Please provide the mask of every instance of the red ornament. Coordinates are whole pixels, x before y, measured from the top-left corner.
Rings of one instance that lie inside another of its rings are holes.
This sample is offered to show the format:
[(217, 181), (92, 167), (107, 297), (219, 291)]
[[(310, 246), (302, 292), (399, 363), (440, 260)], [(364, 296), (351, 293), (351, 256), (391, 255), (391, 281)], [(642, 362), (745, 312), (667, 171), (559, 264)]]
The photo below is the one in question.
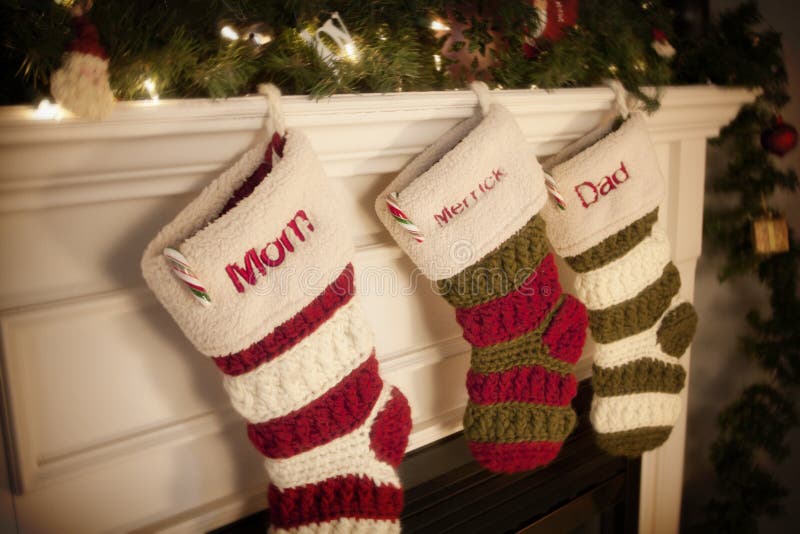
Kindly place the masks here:
[(762, 133), (761, 138), (762, 147), (767, 151), (777, 155), (782, 156), (794, 148), (797, 143), (797, 132), (796, 128), (789, 124), (785, 123), (780, 115), (776, 115), (773, 122), (773, 125)]
[(535, 33), (529, 35), (523, 46), (526, 57), (533, 60), (538, 54), (539, 50), (537, 44), (543, 41), (556, 42), (563, 37), (565, 28), (572, 27), (576, 25), (578, 14), (578, 0), (533, 0), (533, 4), (539, 14), (539, 24)]

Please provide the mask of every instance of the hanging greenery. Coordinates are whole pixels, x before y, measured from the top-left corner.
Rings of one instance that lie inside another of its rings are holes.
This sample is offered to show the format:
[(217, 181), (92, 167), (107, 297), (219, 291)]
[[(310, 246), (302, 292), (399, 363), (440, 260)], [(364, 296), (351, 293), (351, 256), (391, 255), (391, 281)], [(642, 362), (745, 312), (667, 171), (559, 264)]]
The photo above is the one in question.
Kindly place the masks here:
[[(763, 92), (754, 104), (745, 106), (715, 142), (725, 150), (727, 165), (723, 172), (708, 177), (709, 192), (717, 208), (706, 208), (704, 227), (707, 241), (726, 258), (718, 276), (723, 282), (734, 277), (756, 276), (768, 293), (770, 308), (766, 315), (751, 309), (746, 315), (748, 330), (740, 339), (740, 350), (756, 363), (767, 378), (745, 388), (740, 397), (723, 409), (718, 419), (719, 434), (713, 443), (710, 457), (716, 476), (716, 496), (708, 503), (706, 521), (697, 528), (704, 532), (757, 532), (759, 517), (778, 514), (787, 491), (775, 477), (774, 468), (789, 456), (788, 435), (798, 424), (795, 402), (800, 376), (800, 303), (798, 299), (798, 247), (781, 214), (769, 205), (770, 196), (779, 191), (796, 192), (799, 186), (795, 171), (778, 169), (776, 157), (792, 144), (791, 130), (774, 146), (769, 134), (774, 128), (779, 109), (789, 101), (780, 34), (764, 26), (755, 2), (748, 2), (737, 9), (724, 13), (694, 46), (685, 43), (687, 51), (680, 66), (679, 80), (685, 82), (710, 82), (760, 88)], [(766, 225), (773, 238), (784, 231), (783, 239), (764, 238), (756, 231), (759, 225)]]
[[(535, 39), (540, 17), (532, 0), (440, 0), (312, 1), (216, 0), (105, 0), (95, 2), (89, 13), (109, 56), (111, 85), (118, 99), (148, 99), (144, 80), (155, 80), (161, 98), (230, 97), (254, 92), (257, 83), (272, 81), (288, 94), (307, 94), (317, 97), (338, 93), (435, 90), (462, 87), (488, 65), (488, 78), (508, 88), (527, 88), (533, 84), (546, 88), (592, 84), (610, 76), (618, 78), (633, 92), (643, 85), (663, 85), (670, 82), (670, 63), (651, 47), (653, 28), (671, 34), (670, 13), (661, 2), (631, 2), (627, 0), (569, 0), (580, 9), (580, 23), (566, 27), (555, 44), (549, 33)], [(59, 66), (65, 47), (71, 38), (69, 0), (0, 0), (0, 23), (2, 27), (0, 104), (35, 102), (49, 93), (50, 74)], [(334, 13), (338, 13), (352, 38), (357, 55), (339, 54), (325, 62), (302, 37), (303, 31), (313, 35)], [(463, 75), (454, 75), (450, 64), (464, 60), (462, 49), (471, 53)], [(452, 39), (455, 27), (459, 29), (458, 39)]]

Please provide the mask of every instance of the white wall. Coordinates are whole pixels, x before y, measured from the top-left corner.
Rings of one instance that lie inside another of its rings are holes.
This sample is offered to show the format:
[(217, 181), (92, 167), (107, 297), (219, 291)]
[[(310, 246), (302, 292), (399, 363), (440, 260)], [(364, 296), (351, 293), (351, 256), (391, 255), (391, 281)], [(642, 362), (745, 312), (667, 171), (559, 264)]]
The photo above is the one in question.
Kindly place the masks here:
[[(688, 527), (700, 518), (703, 505), (713, 493), (713, 473), (708, 459), (710, 446), (717, 433), (716, 418), (720, 410), (739, 395), (742, 388), (758, 378), (758, 369), (737, 350), (736, 333), (743, 331), (745, 312), (754, 307), (764, 308), (767, 296), (755, 279), (737, 280), (720, 285), (715, 277), (722, 259), (710, 253), (706, 244), (697, 268), (695, 303), (700, 319), (698, 332), (694, 342), (690, 376), (692, 385), (689, 398), (688, 428), (685, 463), (683, 507), (683, 528)], [(783, 111), (784, 121), (800, 127), (800, 34), (796, 30), (800, 17), (800, 3), (781, 0), (760, 0), (759, 5), (767, 23), (783, 34), (784, 52), (789, 76), (790, 93), (795, 98)], [(780, 470), (782, 482), (790, 491), (783, 517), (770, 518), (762, 522), (762, 532), (788, 532), (800, 522), (800, 482), (796, 475), (800, 470), (800, 432), (795, 431), (791, 440), (793, 455)], [(800, 194), (782, 194), (776, 201), (786, 214), (790, 225), (797, 231), (800, 227)], [(709, 174), (722, 167), (721, 153), (710, 146), (708, 154)], [(781, 164), (800, 170), (800, 149), (795, 149), (782, 159)], [(712, 13), (738, 5), (740, 0), (711, 0)]]

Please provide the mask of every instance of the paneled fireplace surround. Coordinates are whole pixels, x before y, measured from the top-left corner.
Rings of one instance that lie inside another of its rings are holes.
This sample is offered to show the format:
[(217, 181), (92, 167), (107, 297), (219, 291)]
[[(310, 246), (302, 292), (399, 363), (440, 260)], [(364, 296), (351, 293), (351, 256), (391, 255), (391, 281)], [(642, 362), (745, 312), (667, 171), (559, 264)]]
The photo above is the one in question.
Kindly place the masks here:
[[(145, 244), (192, 196), (253, 143), (267, 107), (260, 96), (218, 101), (196, 100), (120, 103), (109, 120), (98, 124), (77, 120), (37, 121), (28, 107), (0, 107), (0, 249), (4, 251), (0, 287), (5, 462), (1, 468), (0, 518), (24, 532), (197, 532), (218, 529), (264, 510), (266, 481), (259, 457), (248, 444), (243, 423), (230, 408), (214, 365), (195, 352), (143, 284), (138, 263)], [(606, 457), (595, 448), (585, 418), (591, 362), (584, 356), (576, 369), (583, 382), (576, 404), (584, 418), (557, 461), (542, 471), (513, 476), (495, 475), (479, 469), (471, 460), (458, 433), (466, 397), (464, 382), (469, 354), (451, 309), (424, 280), (411, 277), (412, 265), (384, 231), (371, 209), (375, 197), (403, 165), (459, 120), (473, 114), (476, 99), (470, 91), (337, 96), (317, 102), (301, 97), (283, 97), (288, 124), (305, 130), (338, 192), (355, 241), (359, 291), (375, 332), (377, 353), (386, 377), (407, 394), (414, 413), (409, 455), (400, 470), (408, 489), (404, 524), (408, 532), (561, 532), (581, 527), (588, 532), (678, 532), (686, 417), (682, 417), (667, 443), (638, 462)], [(754, 94), (744, 90), (700, 86), (666, 88), (661, 109), (647, 121), (669, 189), (661, 214), (683, 282), (682, 297), (692, 300), (695, 263), (700, 253), (706, 143)], [(614, 99), (609, 89), (501, 91), (495, 97), (515, 115), (537, 156), (547, 155), (592, 128)], [(223, 531), (243, 532), (263, 514)], [(567, 266), (559, 265), (565, 287), (571, 286)]]

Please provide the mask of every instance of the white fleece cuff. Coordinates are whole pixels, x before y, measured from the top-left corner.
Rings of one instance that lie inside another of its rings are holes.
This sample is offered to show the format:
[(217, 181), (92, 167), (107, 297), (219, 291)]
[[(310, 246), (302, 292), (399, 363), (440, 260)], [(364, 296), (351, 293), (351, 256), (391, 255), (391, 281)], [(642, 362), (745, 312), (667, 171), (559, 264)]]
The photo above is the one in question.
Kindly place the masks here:
[(557, 254), (568, 257), (576, 255), (592, 247), (652, 211), (660, 204), (663, 194), (663, 180), (653, 146), (649, 138), (643, 115), (635, 112), (618, 130), (609, 134), (573, 157), (555, 165), (550, 172), (566, 200), (566, 210), (560, 210), (551, 203), (546, 204), (541, 214), (546, 220), (549, 239)]
[[(376, 211), (379, 218), (399, 245), (430, 280), (438, 280), (453, 276), (480, 260), (518, 230), (540, 210), (546, 199), (542, 170), (511, 113), (500, 104), (491, 104), (487, 115), (477, 115), (456, 125), (408, 165), (376, 199)], [(393, 218), (385, 201), (390, 193), (396, 193), (398, 205), (424, 236), (424, 243), (417, 242), (408, 230)]]
[[(253, 192), (222, 216), (217, 216), (236, 190), (263, 161), (266, 142), (248, 151), (228, 170), (210, 184), (156, 236), (146, 249), (142, 261), (144, 278), (162, 304), (199, 351), (209, 356), (221, 356), (237, 352), (258, 341), (307, 305), (343, 270), (352, 255), (352, 245), (321, 167), (307, 139), (300, 131), (288, 130), (283, 155)], [(175, 248), (183, 254), (210, 296), (211, 305), (205, 308), (197, 302), (185, 285), (174, 276), (162, 254), (165, 247)]]

